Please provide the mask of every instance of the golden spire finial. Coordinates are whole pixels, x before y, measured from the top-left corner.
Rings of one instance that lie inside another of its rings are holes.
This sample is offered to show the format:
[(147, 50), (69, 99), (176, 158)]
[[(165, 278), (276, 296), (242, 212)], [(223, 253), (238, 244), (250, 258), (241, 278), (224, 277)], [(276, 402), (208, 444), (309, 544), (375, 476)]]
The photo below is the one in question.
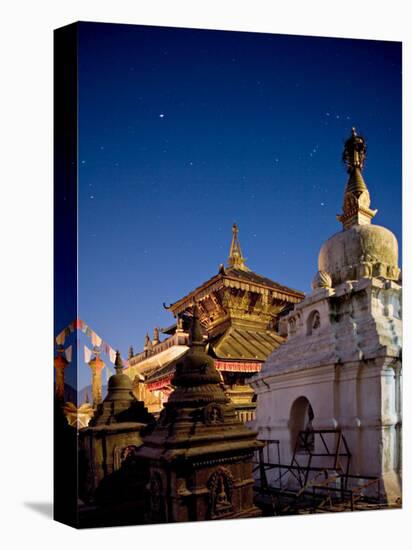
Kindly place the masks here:
[(355, 225), (370, 224), (377, 211), (369, 209), (370, 203), (370, 195), (362, 175), (363, 168), (366, 156), (366, 143), (364, 138), (357, 134), (356, 128), (352, 127), (351, 136), (345, 142), (342, 159), (346, 166), (349, 177), (347, 182), (344, 196), (343, 213), (336, 218), (343, 224), (344, 229), (348, 229)]
[(249, 271), (249, 270), (245, 264), (245, 259), (242, 254), (238, 237), (238, 227), (235, 222), (232, 227), (232, 239), (228, 261), (228, 266), (233, 268), (242, 270)]

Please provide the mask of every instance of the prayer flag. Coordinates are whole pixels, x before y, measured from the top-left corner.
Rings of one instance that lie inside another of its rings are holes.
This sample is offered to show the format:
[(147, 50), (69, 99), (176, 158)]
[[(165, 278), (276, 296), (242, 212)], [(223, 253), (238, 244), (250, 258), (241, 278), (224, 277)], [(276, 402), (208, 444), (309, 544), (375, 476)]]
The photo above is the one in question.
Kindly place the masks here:
[(92, 329), (91, 334), (91, 339), (93, 346), (97, 346), (100, 347), (102, 343), (102, 340)]
[(90, 362), (92, 354), (92, 350), (90, 350), (85, 344), (84, 349), (84, 362), (88, 364)]
[(68, 362), (70, 363), (72, 359), (72, 345), (69, 346), (69, 347), (65, 349), (65, 355)]

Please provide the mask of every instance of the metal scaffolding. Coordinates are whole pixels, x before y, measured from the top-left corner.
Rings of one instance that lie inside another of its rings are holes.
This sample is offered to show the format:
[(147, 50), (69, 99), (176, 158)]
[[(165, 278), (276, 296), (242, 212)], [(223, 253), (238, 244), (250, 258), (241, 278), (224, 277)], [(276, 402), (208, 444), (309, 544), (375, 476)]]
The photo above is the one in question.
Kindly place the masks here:
[(372, 476), (350, 474), (351, 456), (347, 442), (341, 430), (308, 430), (299, 432), (290, 464), (282, 464), (280, 458), (280, 440), (264, 440), (265, 446), (258, 451), (255, 456), (254, 473), (257, 479), (255, 488), (257, 500), (268, 514), (279, 515), (333, 511), (338, 511), (382, 507), (380, 479)]

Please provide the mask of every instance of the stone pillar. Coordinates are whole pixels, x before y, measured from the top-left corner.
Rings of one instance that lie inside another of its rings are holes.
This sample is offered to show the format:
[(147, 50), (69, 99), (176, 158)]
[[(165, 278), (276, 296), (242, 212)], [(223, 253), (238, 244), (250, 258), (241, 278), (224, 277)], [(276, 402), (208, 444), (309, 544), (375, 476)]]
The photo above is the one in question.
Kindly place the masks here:
[(68, 362), (63, 355), (64, 351), (63, 347), (57, 347), (57, 354), (54, 359), (55, 377), (55, 396), (56, 400), (60, 401), (64, 401), (64, 386), (65, 382), (64, 373), (65, 368), (68, 366)]
[(94, 351), (95, 356), (93, 358), (89, 363), (92, 373), (92, 395), (93, 407), (96, 408), (102, 401), (102, 371), (106, 364), (101, 360), (100, 356), (100, 352), (95, 346)]

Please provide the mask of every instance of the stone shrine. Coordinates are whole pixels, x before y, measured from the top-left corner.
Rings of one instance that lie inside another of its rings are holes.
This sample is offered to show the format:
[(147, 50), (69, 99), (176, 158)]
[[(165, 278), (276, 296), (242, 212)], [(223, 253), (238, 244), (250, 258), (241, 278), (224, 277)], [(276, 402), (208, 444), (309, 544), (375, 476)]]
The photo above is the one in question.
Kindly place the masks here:
[(177, 364), (173, 382), (175, 388), (168, 400), (152, 433), (145, 437), (144, 444), (137, 452), (137, 456), (147, 459), (150, 469), (150, 493), (149, 522), (173, 522), (252, 517), (260, 516), (260, 511), (254, 506), (253, 494), (252, 453), (262, 446), (256, 439), (256, 433), (243, 425), (237, 418), (234, 406), (226, 396), (212, 358), (206, 352), (197, 310), (195, 304), (189, 334), (189, 350)]
[(108, 384), (108, 392), (106, 397), (98, 407), (94, 417), (88, 427), (79, 431), (79, 496), (86, 503), (107, 504), (136, 499), (139, 493), (143, 494), (143, 486), (146, 481), (136, 462), (136, 451), (142, 444), (141, 432), (149, 424), (153, 423), (153, 417), (148, 412), (143, 403), (134, 397), (130, 378), (123, 373), (123, 367), (119, 352), (117, 352), (115, 364), (116, 374), (110, 377)]
[(335, 234), (322, 245), (318, 260), (318, 271), (312, 284), (313, 291), (287, 315), (286, 319), (288, 340), (269, 356), (260, 373), (250, 383), (258, 395), (256, 424), (261, 440), (279, 440), (280, 462), (289, 465), (300, 431), (340, 430), (344, 433), (351, 455), (351, 474), (375, 476), (380, 480), (381, 497), (388, 502), (399, 502), (401, 497), (401, 349), (402, 344), (401, 287), (397, 239), (388, 229), (370, 224), (377, 211), (370, 209), (370, 196), (362, 174), (366, 151), (365, 140), (354, 130), (345, 144), (343, 157), (349, 176), (344, 195), (343, 212), (338, 218), (344, 230)]

